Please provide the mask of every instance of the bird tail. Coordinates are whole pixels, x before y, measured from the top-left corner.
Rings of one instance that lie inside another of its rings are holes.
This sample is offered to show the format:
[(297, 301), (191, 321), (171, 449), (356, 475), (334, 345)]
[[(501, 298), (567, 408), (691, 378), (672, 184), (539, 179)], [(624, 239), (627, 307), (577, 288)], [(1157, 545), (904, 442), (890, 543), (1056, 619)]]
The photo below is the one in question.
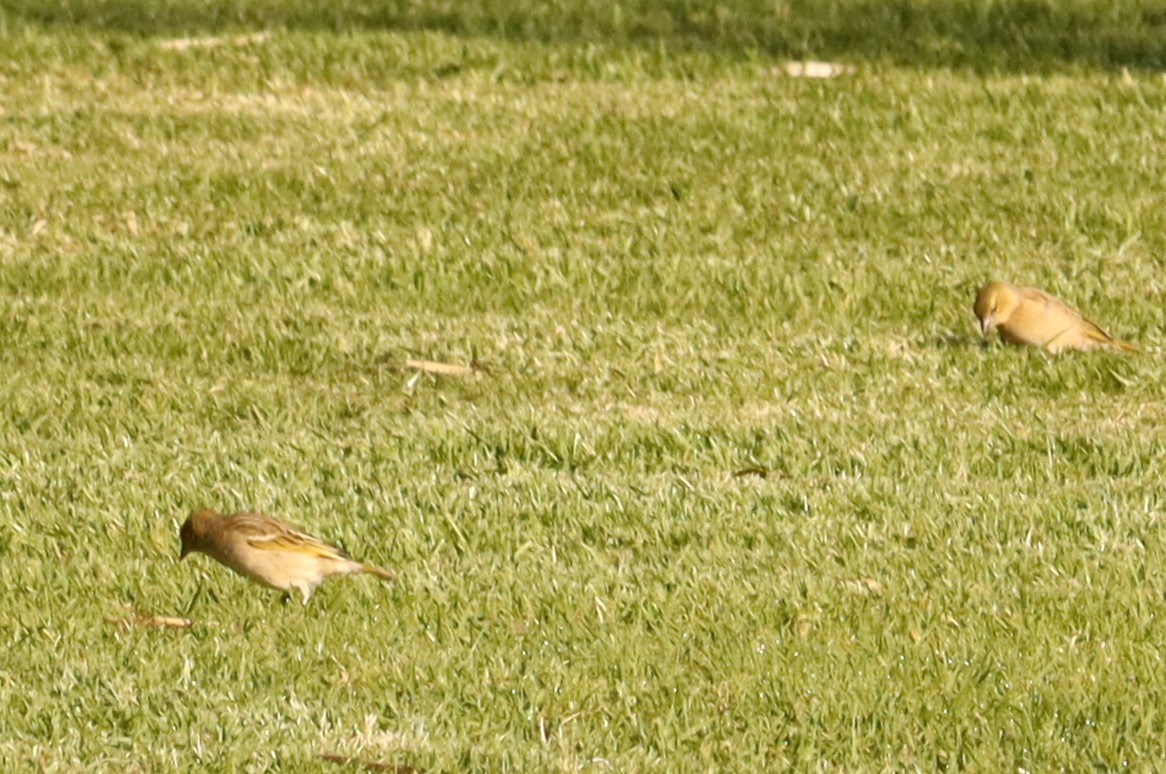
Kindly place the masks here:
[(1087, 327), (1084, 333), (1086, 339), (1096, 342), (1096, 345), (1111, 347), (1125, 351), (1132, 351), (1137, 352), (1142, 350), (1139, 347), (1131, 342), (1119, 339), (1111, 335), (1095, 323), (1090, 320), (1082, 318)]
[(383, 569), (371, 564), (363, 564), (361, 567), (361, 572), (365, 573), (372, 574), (386, 581), (393, 581), (396, 577), (395, 573)]

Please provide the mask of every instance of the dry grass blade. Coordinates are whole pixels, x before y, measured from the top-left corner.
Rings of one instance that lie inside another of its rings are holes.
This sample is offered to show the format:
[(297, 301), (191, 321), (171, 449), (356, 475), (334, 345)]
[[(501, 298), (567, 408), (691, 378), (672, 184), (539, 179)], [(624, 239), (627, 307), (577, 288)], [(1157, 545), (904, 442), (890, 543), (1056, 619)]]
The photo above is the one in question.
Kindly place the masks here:
[(211, 48), (223, 46), (244, 46), (257, 44), (265, 42), (270, 36), (270, 32), (262, 32), (232, 37), (216, 36), (193, 38), (180, 38), (163, 40), (158, 42), (158, 47), (169, 50), (186, 50), (194, 48)]
[(124, 627), (142, 626), (150, 628), (166, 628), (185, 629), (190, 628), (196, 623), (193, 619), (171, 616), (150, 616), (137, 613), (133, 613), (127, 617), (113, 621)]
[(474, 372), (474, 368), (435, 361), (419, 359), (409, 359), (405, 362), (408, 367), (415, 368), (427, 373), (448, 376), (465, 376)]
[(791, 61), (786, 63), (780, 68), (775, 68), (775, 72), (779, 72), (791, 77), (814, 78), (820, 79), (837, 77), (843, 75), (852, 75), (856, 69), (852, 66), (829, 62), (813, 61)]

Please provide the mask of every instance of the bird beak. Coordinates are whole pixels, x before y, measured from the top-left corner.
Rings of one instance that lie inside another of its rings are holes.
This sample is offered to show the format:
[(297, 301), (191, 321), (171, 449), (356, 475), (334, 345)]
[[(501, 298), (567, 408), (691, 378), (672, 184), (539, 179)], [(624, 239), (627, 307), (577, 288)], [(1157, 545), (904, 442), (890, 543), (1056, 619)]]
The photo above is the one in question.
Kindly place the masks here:
[(989, 315), (981, 319), (980, 326), (982, 335), (986, 337), (995, 324), (995, 321), (993, 315)]

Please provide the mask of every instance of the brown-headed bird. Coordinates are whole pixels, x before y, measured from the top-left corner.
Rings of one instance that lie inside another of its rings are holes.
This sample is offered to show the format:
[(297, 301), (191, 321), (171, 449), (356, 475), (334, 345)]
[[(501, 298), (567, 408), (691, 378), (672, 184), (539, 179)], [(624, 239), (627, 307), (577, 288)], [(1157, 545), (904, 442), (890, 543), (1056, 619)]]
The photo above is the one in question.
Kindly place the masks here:
[(269, 516), (256, 513), (239, 513), (227, 515), (204, 509), (195, 511), (181, 527), (181, 558), (192, 552), (201, 552), (256, 582), (289, 594), (294, 589), (300, 592), (305, 605), (316, 586), (328, 576), (335, 574), (368, 573), (389, 581), (395, 577), (391, 572), (355, 560), (344, 552)]
[(980, 288), (975, 299), (974, 310), (980, 322), (982, 334), (986, 336), (994, 329), (998, 330), (1002, 340), (1012, 344), (1040, 347), (1053, 354), (1068, 350), (1088, 350), (1101, 347), (1129, 350), (1138, 349), (1131, 343), (1115, 338), (1060, 300), (1038, 289), (1014, 285), (993, 280)]

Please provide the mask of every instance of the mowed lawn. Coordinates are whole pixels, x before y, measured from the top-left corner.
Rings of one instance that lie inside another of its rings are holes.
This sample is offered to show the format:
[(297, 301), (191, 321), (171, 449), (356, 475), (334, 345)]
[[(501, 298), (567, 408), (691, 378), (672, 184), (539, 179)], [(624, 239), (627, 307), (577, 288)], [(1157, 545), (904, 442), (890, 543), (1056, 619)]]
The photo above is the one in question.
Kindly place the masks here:
[[(362, 3), (0, 1), (0, 760), (5, 770), (340, 770), (380, 764), (398, 772), (878, 769), (1069, 770), (1144, 768), (1166, 757), (1166, 396), (1162, 330), (1166, 317), (1166, 18), (1149, 3), (1080, 0), (1057, 9), (1019, 2), (563, 3)], [(197, 555), (178, 563), (178, 525), (196, 507), (270, 512), (399, 574), (391, 586), (367, 577), (331, 579), (304, 608)], [(970, 309), (976, 287), (994, 277), (1047, 288), (1143, 351), (1055, 356), (982, 342)], [(785, 62), (815, 56), (853, 68), (832, 80), (788, 77)], [(467, 367), (452, 377), (409, 366), (410, 359)]]

